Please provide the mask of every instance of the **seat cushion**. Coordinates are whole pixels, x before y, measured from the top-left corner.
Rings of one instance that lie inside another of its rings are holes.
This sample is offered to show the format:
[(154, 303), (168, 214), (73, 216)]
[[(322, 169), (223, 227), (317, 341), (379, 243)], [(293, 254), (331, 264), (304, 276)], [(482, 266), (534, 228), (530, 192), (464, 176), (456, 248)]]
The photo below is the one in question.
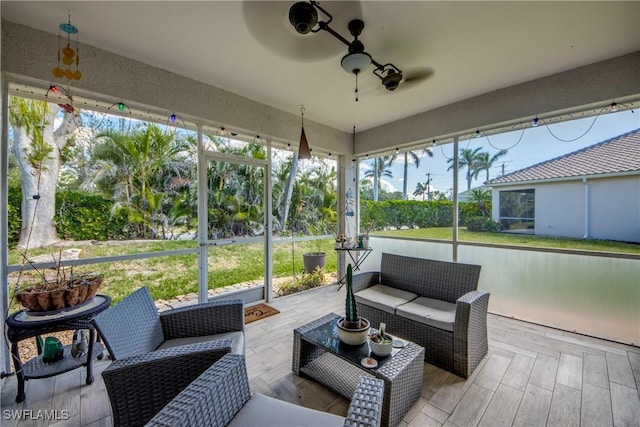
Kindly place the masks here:
[(354, 294), (356, 302), (364, 304), (395, 315), (396, 308), (400, 305), (415, 299), (417, 295), (411, 292), (405, 291), (381, 284), (378, 284), (358, 292)]
[(256, 393), (251, 398), (236, 415), (227, 426), (232, 427), (267, 426), (288, 427), (286, 426), (297, 427), (342, 427), (344, 424), (344, 418), (336, 415), (307, 408)]
[(456, 308), (456, 304), (440, 300), (423, 297), (421, 297), (402, 305), (397, 308), (396, 313), (398, 316), (403, 317), (447, 331), (453, 332)]
[(157, 349), (158, 350), (190, 344), (199, 343), (217, 340), (229, 339), (233, 340), (233, 343), (231, 353), (234, 354), (245, 355), (244, 333), (241, 331), (235, 331), (220, 334), (192, 337), (178, 338), (164, 341)]

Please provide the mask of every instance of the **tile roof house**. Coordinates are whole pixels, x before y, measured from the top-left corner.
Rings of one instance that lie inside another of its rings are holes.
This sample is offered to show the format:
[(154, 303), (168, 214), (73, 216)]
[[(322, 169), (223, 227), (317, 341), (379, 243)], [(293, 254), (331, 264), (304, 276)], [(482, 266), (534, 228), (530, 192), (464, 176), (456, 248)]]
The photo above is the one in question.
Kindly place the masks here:
[(493, 217), (503, 223), (510, 230), (544, 235), (612, 240), (632, 242), (640, 242), (640, 128), (571, 153), (533, 165), (506, 175), (490, 180), (485, 184), (492, 187), (493, 199)]
[(545, 161), (491, 180), (487, 184), (494, 186), (499, 184), (548, 181), (556, 181), (569, 178), (610, 174), (629, 173), (638, 173), (640, 169), (640, 129), (638, 129), (550, 160)]

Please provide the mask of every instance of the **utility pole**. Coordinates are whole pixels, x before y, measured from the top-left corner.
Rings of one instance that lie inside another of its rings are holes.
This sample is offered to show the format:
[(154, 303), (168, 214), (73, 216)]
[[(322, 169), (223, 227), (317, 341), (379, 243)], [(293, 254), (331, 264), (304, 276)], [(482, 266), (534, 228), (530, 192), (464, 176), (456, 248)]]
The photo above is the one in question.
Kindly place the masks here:
[(427, 200), (430, 201), (431, 201), (430, 186), (430, 172), (428, 172), (426, 173), (427, 177)]
[(501, 167), (502, 171), (501, 177), (502, 176), (506, 175), (505, 174), (505, 163), (503, 162)]

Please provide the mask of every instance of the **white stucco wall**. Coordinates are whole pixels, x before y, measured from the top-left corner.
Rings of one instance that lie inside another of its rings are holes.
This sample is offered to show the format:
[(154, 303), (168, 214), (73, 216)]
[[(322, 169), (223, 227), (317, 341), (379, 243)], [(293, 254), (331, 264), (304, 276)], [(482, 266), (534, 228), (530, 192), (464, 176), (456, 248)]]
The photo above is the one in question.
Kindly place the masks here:
[(539, 235), (558, 236), (578, 238), (584, 237), (584, 185), (580, 182), (564, 182), (562, 183), (551, 183), (534, 186), (535, 190), (535, 234)]
[(640, 243), (640, 176), (635, 177), (595, 180), (589, 182), (590, 190), (590, 224), (589, 229), (590, 237), (598, 239), (609, 239), (634, 242)]
[(616, 177), (587, 179), (588, 191), (588, 227), (585, 229), (585, 184), (580, 180), (493, 187), (492, 192), (492, 214), (494, 219), (499, 220), (499, 192), (534, 188), (535, 192), (535, 234), (542, 235), (581, 238), (587, 233), (589, 238), (633, 242), (640, 243), (640, 174)]

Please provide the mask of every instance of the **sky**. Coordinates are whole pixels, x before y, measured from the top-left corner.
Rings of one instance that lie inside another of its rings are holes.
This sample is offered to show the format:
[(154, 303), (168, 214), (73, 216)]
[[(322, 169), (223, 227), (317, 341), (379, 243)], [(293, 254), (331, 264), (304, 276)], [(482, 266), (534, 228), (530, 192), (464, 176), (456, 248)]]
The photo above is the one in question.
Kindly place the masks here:
[[(477, 138), (473, 135), (459, 139), (459, 149), (480, 147), (491, 155), (495, 154), (501, 149), (508, 149), (508, 153), (499, 159), (496, 165), (490, 172), (489, 180), (502, 175), (503, 166), (505, 174), (566, 154), (603, 141), (624, 133), (640, 128), (640, 111), (624, 110), (560, 123), (546, 124), (542, 123), (538, 126), (525, 128), (524, 135), (521, 130), (486, 137), (482, 136)], [(432, 191), (451, 191), (453, 186), (452, 173), (448, 169), (447, 159), (452, 158), (453, 144), (447, 144), (433, 148), (433, 157), (422, 156), (419, 167), (410, 164), (408, 174), (408, 193), (410, 199), (415, 198), (412, 194), (418, 182), (427, 182), (427, 173), (430, 173)], [(388, 191), (403, 191), (403, 172), (404, 156), (401, 152), (391, 168), (393, 178), (383, 177), (381, 187)], [(459, 192), (466, 190), (465, 168), (459, 172)], [(473, 181), (471, 188), (481, 186), (487, 176), (482, 172), (479, 178)], [(370, 166), (372, 159), (361, 163), (361, 176)], [(635, 154), (640, 156), (640, 146)], [(416, 154), (421, 154), (421, 150), (415, 150)], [(572, 142), (565, 142), (558, 139), (567, 141), (577, 139)]]

